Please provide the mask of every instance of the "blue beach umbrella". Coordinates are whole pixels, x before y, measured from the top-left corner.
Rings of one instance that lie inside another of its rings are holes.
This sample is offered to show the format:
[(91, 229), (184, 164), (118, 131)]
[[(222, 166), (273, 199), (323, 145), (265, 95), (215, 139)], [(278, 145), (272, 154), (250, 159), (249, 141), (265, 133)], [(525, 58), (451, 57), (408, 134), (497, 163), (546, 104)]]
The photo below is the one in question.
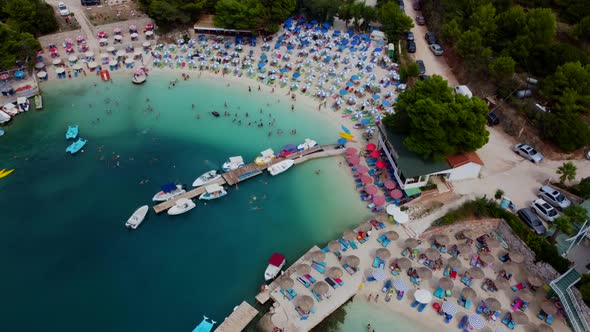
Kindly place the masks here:
[(375, 52), (379, 52), (377, 53), (382, 52), (382, 48), (377, 48), (373, 51)]
[(326, 23), (322, 23), (324, 24), (322, 25), (325, 29), (329, 29), (330, 28), (330, 24), (328, 22), (324, 22)]
[(326, 63), (330, 61), (331, 59), (331, 57), (330, 56), (326, 56), (324, 59), (324, 63), (325, 61)]
[(300, 77), (301, 76), (300, 72), (296, 72), (293, 74), (293, 78), (296, 79)]
[(349, 42), (349, 40), (347, 39), (343, 39), (341, 42), (342, 45), (347, 45)]
[(287, 47), (287, 50), (293, 50), (295, 47), (293, 45), (289, 44)]
[(372, 97), (374, 99), (380, 99), (380, 96), (376, 94), (373, 94)]
[(285, 67), (283, 68), (281, 68), (280, 71), (281, 73), (285, 73), (289, 70)]
[(340, 92), (341, 95), (347, 95), (349, 92), (347, 90), (343, 89), (341, 89)]
[(276, 48), (274, 49), (277, 49), (281, 47), (282, 45), (282, 43), (281, 42), (277, 42), (274, 47)]
[(365, 119), (367, 118), (361, 120), (361, 124), (366, 125), (368, 125), (370, 123), (370, 119)]
[(388, 101), (386, 100), (382, 102), (383, 106), (388, 107), (392, 106), (390, 105), (392, 104)]
[(349, 81), (346, 83), (347, 88), (348, 87), (353, 87), (354, 85), (355, 84)]
[(314, 25), (318, 24), (318, 21), (317, 20), (313, 20), (310, 22), (313, 26)]
[(14, 75), (15, 77), (15, 78), (19, 79), (24, 78), (25, 74), (23, 71), (19, 70), (17, 71), (16, 71)]
[(328, 30), (326, 29), (321, 29), (321, 31), (323, 34), (327, 34), (328, 32)]
[(345, 145), (347, 142), (347, 140), (343, 138), (339, 138), (337, 141), (338, 144), (341, 145)]
[(262, 54), (260, 58), (262, 61), (267, 60), (267, 55), (266, 54)]
[(352, 75), (351, 79), (354, 81), (356, 81), (360, 79), (361, 78), (357, 75)]

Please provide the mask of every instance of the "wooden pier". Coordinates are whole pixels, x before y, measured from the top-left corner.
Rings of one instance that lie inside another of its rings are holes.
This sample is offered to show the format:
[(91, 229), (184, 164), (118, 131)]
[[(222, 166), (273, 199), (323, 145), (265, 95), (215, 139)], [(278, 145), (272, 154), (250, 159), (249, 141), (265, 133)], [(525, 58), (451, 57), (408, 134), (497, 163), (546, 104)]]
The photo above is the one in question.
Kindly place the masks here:
[(235, 308), (233, 312), (219, 325), (215, 332), (233, 332), (242, 331), (254, 318), (258, 313), (258, 311), (248, 303), (244, 300), (239, 306)]
[[(221, 185), (225, 184), (234, 185), (253, 177), (261, 174), (269, 167), (286, 159), (291, 159), (295, 161), (295, 165), (299, 164), (308, 160), (344, 154), (345, 149), (337, 149), (338, 145), (326, 145), (322, 146), (315, 146), (310, 149), (294, 153), (284, 158), (279, 158), (268, 164), (260, 166), (254, 163), (247, 164), (240, 168), (222, 174), (222, 178), (207, 184), (208, 185), (216, 184)], [(177, 196), (172, 199), (154, 206), (153, 209), (156, 213), (160, 213), (174, 206), (177, 200), (183, 198), (191, 199), (196, 197), (205, 192), (205, 186), (201, 186), (193, 189), (181, 195)]]

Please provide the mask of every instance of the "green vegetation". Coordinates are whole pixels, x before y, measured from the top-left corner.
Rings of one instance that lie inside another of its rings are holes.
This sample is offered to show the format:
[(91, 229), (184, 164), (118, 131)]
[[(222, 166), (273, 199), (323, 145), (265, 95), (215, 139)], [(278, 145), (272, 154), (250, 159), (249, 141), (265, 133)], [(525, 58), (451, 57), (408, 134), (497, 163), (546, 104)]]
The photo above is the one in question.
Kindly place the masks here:
[(215, 7), (217, 0), (139, 0), (139, 2), (142, 7), (151, 18), (154, 19), (159, 26), (165, 29), (171, 28), (177, 25), (183, 25), (196, 22), (203, 13), (212, 11)]
[(535, 254), (537, 261), (542, 261), (547, 263), (554, 267), (558, 272), (563, 273), (569, 269), (570, 262), (558, 254), (557, 248), (553, 245), (545, 238), (534, 233), (514, 214), (501, 208), (497, 203), (490, 199), (482, 197), (467, 202), (460, 207), (448, 213), (440, 219), (434, 222), (432, 226), (437, 226), (450, 225), (460, 221), (467, 220), (474, 217), (478, 218), (487, 217), (503, 219), (511, 228), (514, 234), (524, 241), (527, 245)]
[(588, 178), (584, 178), (577, 184), (572, 185), (568, 186), (564, 184), (558, 183), (553, 184), (577, 196), (581, 197), (585, 199), (590, 199), (590, 177), (586, 177)]
[(576, 176), (577, 168), (572, 162), (564, 162), (562, 166), (558, 167), (556, 173), (560, 175), (560, 181), (562, 185), (566, 180), (570, 182), (574, 180)]
[(582, 297), (584, 301), (587, 305), (590, 305), (590, 274), (584, 274), (581, 279), (579, 283), (576, 285), (579, 289), (581, 293)]
[(441, 159), (450, 155), (461, 152), (474, 151), (488, 142), (489, 134), (485, 127), (487, 110), (485, 102), (478, 98), (468, 98), (462, 95), (454, 94), (447, 82), (438, 75), (434, 75), (426, 81), (418, 81), (414, 86), (400, 94), (396, 106), (396, 114), (387, 116), (383, 121), (385, 125), (394, 127), (395, 131), (408, 135), (403, 144), (410, 150), (426, 158)]
[(358, 1), (345, 1), (340, 7), (338, 13), (338, 17), (346, 22), (348, 26), (348, 21), (352, 20), (352, 24), (357, 30), (364, 31), (368, 29), (370, 22), (377, 20), (379, 13), (375, 7), (366, 5), (364, 2)]
[(500, 200), (504, 194), (505, 192), (503, 190), (499, 189), (497, 189), (495, 193), (494, 197), (496, 200)]
[(408, 31), (414, 26), (411, 18), (405, 15), (400, 9), (398, 4), (390, 1), (382, 5), (379, 9), (379, 13), (380, 21), (383, 26), (383, 31), (386, 35), (389, 42), (398, 41), (400, 37), (403, 32)]
[(320, 22), (333, 22), (334, 16), (338, 13), (340, 8), (341, 2), (340, 0), (302, 0), (302, 10), (310, 20), (316, 20)]

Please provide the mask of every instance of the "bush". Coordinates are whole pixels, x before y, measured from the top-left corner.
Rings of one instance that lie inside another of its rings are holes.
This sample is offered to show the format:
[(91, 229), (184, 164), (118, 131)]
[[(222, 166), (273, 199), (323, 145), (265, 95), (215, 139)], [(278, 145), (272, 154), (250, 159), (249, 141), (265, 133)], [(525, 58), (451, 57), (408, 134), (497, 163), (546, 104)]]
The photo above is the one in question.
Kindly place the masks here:
[(564, 112), (559, 112), (543, 113), (540, 117), (538, 124), (542, 137), (550, 141), (555, 144), (560, 148), (567, 152), (572, 152), (586, 145), (590, 144), (590, 129), (579, 114), (568, 111)]
[(586, 274), (583, 274), (579, 283), (576, 285), (579, 289), (581, 294), (584, 301), (587, 305), (590, 305), (590, 275)]

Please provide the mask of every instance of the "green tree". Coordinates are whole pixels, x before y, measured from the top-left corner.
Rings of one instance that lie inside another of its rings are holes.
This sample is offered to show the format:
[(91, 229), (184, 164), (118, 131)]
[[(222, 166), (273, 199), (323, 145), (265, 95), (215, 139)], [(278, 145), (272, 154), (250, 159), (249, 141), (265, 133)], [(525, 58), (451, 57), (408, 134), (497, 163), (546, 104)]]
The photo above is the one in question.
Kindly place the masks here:
[(367, 29), (370, 23), (378, 19), (378, 12), (375, 7), (366, 5), (364, 2), (353, 2), (350, 6), (351, 14), (353, 21), (354, 26), (358, 29), (363, 31)]
[(573, 34), (579, 39), (586, 40), (590, 40), (590, 16), (587, 16), (574, 26)]
[(552, 112), (550, 113), (543, 113), (539, 122), (539, 127), (542, 137), (550, 141), (566, 152), (572, 152), (586, 145), (590, 144), (590, 130), (588, 126), (584, 121), (579, 114), (571, 112)]
[(571, 234), (573, 230), (573, 226), (571, 221), (569, 217), (564, 215), (557, 218), (553, 221), (554, 227), (555, 225), (555, 230), (551, 237), (551, 240), (554, 241), (561, 232), (563, 232), (567, 234)]
[(341, 0), (302, 0), (302, 7), (307, 14), (310, 19), (314, 19), (323, 22), (333, 22), (334, 17), (338, 12), (341, 4)]
[(570, 206), (564, 209), (563, 211), (563, 215), (568, 217), (573, 224), (577, 224), (578, 226), (582, 226), (584, 222), (588, 219), (587, 212), (585, 208), (579, 205), (570, 205)]
[(500, 189), (497, 189), (495, 193), (494, 197), (496, 200), (500, 200), (503, 196), (504, 195), (504, 191)]
[(551, 9), (547, 8), (535, 8), (528, 11), (526, 15), (527, 19), (527, 29), (528, 35), (531, 41), (536, 47), (544, 46), (551, 43), (556, 32), (556, 19)]
[(261, 24), (261, 16), (263, 12), (262, 4), (256, 0), (246, 0), (242, 1), (238, 0), (219, 0), (216, 5), (216, 13), (214, 20), (215, 25), (224, 28), (248, 30), (256, 29)]
[(457, 19), (453, 19), (448, 22), (443, 24), (441, 30), (441, 36), (442, 40), (448, 43), (454, 43), (458, 41), (461, 36), (462, 32), (460, 25)]
[(57, 30), (58, 26), (55, 17), (53, 9), (49, 4), (41, 0), (4, 0), (1, 9), (4, 14), (6, 19), (5, 23), (13, 30), (20, 32), (27, 32), (36, 36), (53, 32)]
[(489, 68), (490, 72), (495, 78), (500, 79), (505, 79), (513, 76), (515, 69), (516, 62), (512, 58), (508, 56), (500, 56), (490, 63)]
[(398, 4), (393, 2), (387, 2), (381, 7), (380, 12), (380, 21), (383, 26), (383, 30), (387, 37), (390, 42), (399, 40), (402, 33), (411, 29), (414, 25), (412, 19), (403, 13), (400, 9)]
[(543, 81), (541, 86), (542, 92), (556, 104), (555, 107), (558, 110), (587, 110), (590, 104), (590, 65), (583, 66), (579, 61), (572, 63), (567, 63), (557, 68), (554, 74), (548, 77)]
[(456, 45), (457, 52), (464, 60), (476, 70), (480, 70), (483, 66), (487, 64), (492, 54), (491, 49), (483, 46), (483, 42), (482, 37), (479, 31), (468, 30), (463, 33)]
[(406, 80), (411, 77), (415, 77), (414, 78), (419, 76), (419, 68), (417, 63), (413, 62), (406, 66), (402, 66), (400, 70), (400, 76), (402, 80)]
[(392, 119), (383, 122), (403, 129), (408, 135), (404, 141), (404, 145), (412, 151), (426, 158), (441, 159), (449, 155), (461, 152), (474, 151), (487, 143), (489, 135), (485, 127), (487, 110), (486, 104), (479, 98), (468, 98), (462, 95), (454, 94), (447, 82), (437, 75), (433, 75), (429, 80), (416, 82), (415, 86), (400, 94), (396, 108), (396, 115), (391, 115)]
[(484, 44), (490, 46), (495, 43), (497, 26), (495, 18), (496, 14), (496, 9), (492, 3), (490, 3), (483, 5), (479, 6), (471, 16), (471, 29), (477, 30), (484, 40)]
[(556, 173), (560, 175), (560, 183), (563, 184), (566, 180), (570, 182), (574, 180), (576, 176), (577, 168), (572, 162), (564, 162), (556, 171)]
[(26, 32), (20, 33), (9, 28), (6, 24), (0, 23), (0, 67), (7, 68), (11, 68), (15, 65), (17, 60), (24, 61), (28, 59), (34, 59), (37, 50), (38, 50), (42, 47), (32, 34)]

